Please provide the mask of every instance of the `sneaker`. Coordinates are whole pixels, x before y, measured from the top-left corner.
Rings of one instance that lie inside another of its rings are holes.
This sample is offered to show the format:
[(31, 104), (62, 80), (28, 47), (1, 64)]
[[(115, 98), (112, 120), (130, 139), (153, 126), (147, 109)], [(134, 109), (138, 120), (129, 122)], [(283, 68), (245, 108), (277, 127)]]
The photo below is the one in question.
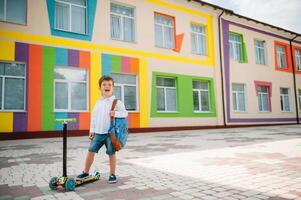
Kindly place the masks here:
[(117, 178), (113, 173), (111, 176), (110, 174), (108, 181), (110, 184), (115, 183), (117, 182)]
[(77, 176), (76, 179), (77, 180), (82, 180), (88, 177), (90, 175), (87, 173), (83, 172)]

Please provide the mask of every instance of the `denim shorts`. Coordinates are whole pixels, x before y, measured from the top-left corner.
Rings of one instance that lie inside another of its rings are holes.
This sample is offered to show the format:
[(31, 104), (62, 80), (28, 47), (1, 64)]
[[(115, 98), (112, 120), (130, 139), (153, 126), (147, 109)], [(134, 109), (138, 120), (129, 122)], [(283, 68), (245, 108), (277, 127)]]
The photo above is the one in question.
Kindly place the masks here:
[(115, 154), (115, 150), (111, 142), (110, 135), (108, 134), (94, 134), (94, 136), (90, 143), (88, 150), (88, 151), (96, 153), (98, 153), (99, 149), (104, 145), (106, 146), (106, 154), (109, 155), (113, 155)]

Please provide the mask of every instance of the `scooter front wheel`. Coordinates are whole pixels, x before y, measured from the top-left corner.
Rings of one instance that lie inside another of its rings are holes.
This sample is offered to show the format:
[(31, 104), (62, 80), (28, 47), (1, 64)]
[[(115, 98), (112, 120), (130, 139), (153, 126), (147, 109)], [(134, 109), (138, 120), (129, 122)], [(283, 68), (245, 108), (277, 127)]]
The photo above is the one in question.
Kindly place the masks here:
[(51, 190), (53, 190), (57, 189), (57, 185), (58, 177), (54, 177), (50, 179), (52, 180), (49, 181), (49, 186)]

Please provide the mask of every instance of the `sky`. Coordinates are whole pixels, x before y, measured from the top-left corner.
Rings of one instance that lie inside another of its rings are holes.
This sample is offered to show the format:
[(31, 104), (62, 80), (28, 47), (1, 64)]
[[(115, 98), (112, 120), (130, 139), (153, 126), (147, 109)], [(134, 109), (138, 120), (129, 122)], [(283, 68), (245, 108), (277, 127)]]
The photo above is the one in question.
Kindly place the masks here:
[(241, 15), (255, 19), (272, 25), (278, 26), (285, 29), (301, 34), (301, 0), (204, 0), (204, 1), (232, 10), (236, 13)]

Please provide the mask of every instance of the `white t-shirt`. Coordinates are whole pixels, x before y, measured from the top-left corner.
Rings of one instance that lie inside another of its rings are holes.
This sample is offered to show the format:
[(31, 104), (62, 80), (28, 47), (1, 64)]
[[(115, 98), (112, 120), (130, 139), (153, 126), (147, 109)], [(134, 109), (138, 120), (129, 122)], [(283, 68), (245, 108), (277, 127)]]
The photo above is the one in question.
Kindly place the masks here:
[[(114, 95), (109, 98), (105, 98), (101, 97), (96, 103), (93, 109), (91, 122), (90, 127), (90, 132), (92, 132), (96, 134), (107, 134), (110, 126), (110, 119), (109, 112), (110, 112), (113, 101), (116, 97)], [(124, 118), (128, 116), (128, 112), (127, 112), (123, 103), (119, 100), (118, 100), (114, 110), (115, 110), (115, 117), (118, 118)]]

